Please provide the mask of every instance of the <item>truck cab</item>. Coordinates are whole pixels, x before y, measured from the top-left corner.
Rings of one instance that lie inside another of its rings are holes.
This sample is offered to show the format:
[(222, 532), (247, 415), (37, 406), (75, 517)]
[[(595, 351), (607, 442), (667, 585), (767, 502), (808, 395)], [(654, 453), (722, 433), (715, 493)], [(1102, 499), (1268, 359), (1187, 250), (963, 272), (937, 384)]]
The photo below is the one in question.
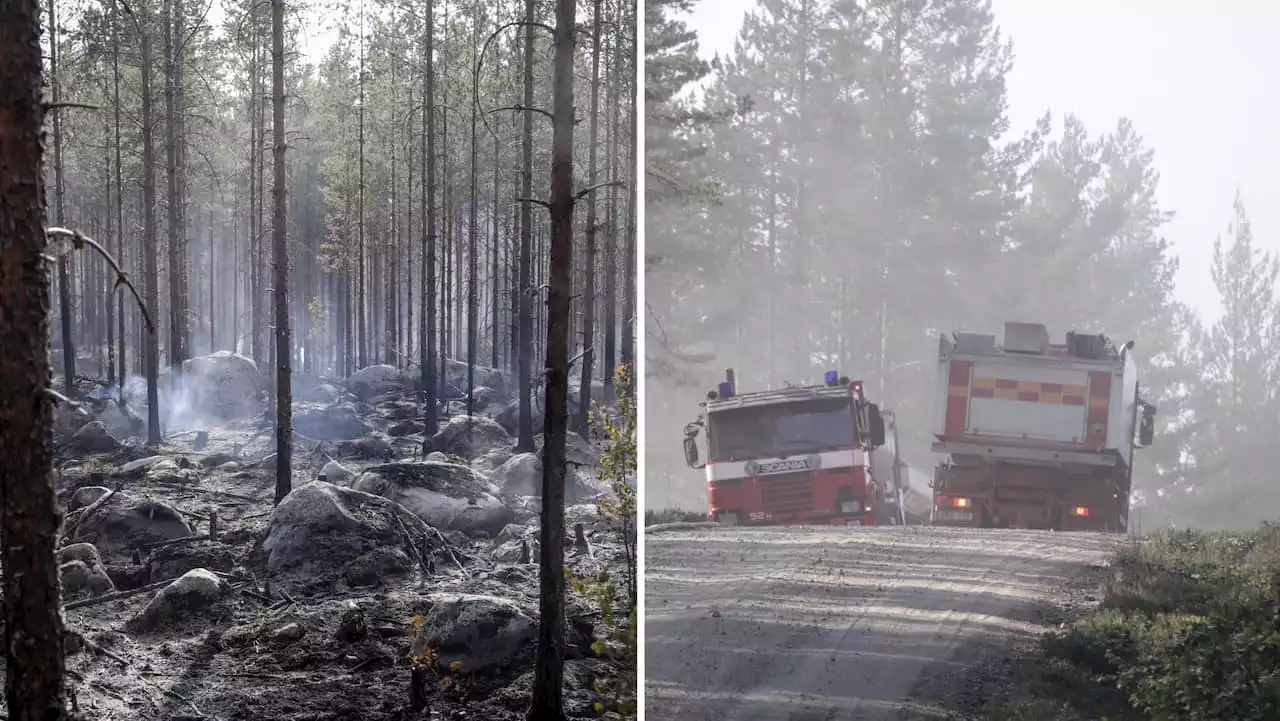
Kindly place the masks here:
[[(869, 451), (885, 444), (885, 424), (878, 407), (864, 397), (861, 384), (830, 370), (821, 385), (737, 393), (731, 368), (723, 382), (706, 396), (699, 419), (687, 425), (684, 443), (687, 464), (705, 471), (711, 519), (728, 525), (847, 524), (875, 525), (881, 488), (869, 471)], [(696, 437), (705, 429), (707, 461), (701, 464)]]

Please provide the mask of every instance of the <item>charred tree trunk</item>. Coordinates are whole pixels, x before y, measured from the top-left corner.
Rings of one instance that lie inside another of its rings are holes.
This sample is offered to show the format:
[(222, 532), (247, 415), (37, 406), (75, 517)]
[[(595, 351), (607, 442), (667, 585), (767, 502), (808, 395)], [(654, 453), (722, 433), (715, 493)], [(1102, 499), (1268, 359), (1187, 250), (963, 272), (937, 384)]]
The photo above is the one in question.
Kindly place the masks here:
[[(475, 368), (477, 345), (479, 338), (477, 325), (478, 309), (478, 284), (477, 259), (479, 189), (478, 184), (478, 98), (474, 92), (471, 107), (470, 184), (470, 199), (468, 237), (468, 287), (467, 310), (467, 416), (474, 415)], [(478, 52), (480, 40), (479, 35), (479, 19), (472, 21), (473, 73), (474, 89), (478, 89)]]
[(272, 0), (273, 128), (273, 231), (276, 383), (276, 478), (275, 501), (278, 505), (291, 491), (292, 433), (291, 392), (291, 348), (288, 285), (288, 258), (286, 240), (285, 133), (284, 124), (284, 0)]
[[(141, 63), (142, 99), (144, 252), (145, 300), (149, 317), (158, 320), (158, 281), (157, 242), (155, 222), (155, 155), (153, 125), (150, 20), (150, 8), (142, 4), (143, 11), (139, 23)], [(157, 331), (145, 335), (146, 354), (144, 363), (147, 380), (148, 429), (148, 445), (159, 445), (161, 438), (158, 392), (159, 341)]]
[[(113, 117), (114, 183), (116, 191), (114, 207), (115, 225), (117, 230), (113, 252), (120, 263), (124, 261), (123, 245), (124, 233), (122, 166), (119, 56), (120, 52), (119, 35), (120, 14), (117, 2), (113, 0), (111, 8), (112, 29)], [(109, 341), (108, 361), (109, 367), (109, 382), (119, 384), (120, 398), (123, 402), (126, 376), (124, 294), (112, 299), (109, 293), (106, 301), (109, 307), (114, 309), (114, 317), (119, 328), (113, 328)], [(112, 323), (110, 316), (107, 323)]]
[(500, 323), (501, 305), (501, 289), (499, 269), (499, 257), (500, 173), (499, 175), (501, 157), (499, 136), (495, 133), (493, 139), (494, 143), (493, 186), (491, 226), (490, 268), (491, 362), (491, 367), (500, 368), (499, 350), (501, 343)]
[(569, 347), (568, 327), (570, 310), (574, 198), (572, 186), (574, 102), (573, 73), (576, 0), (558, 0), (554, 81), (553, 139), (551, 179), (551, 216), (552, 232), (545, 373), (546, 383), (541, 510), (540, 599), (539, 635), (530, 719), (534, 721), (558, 721), (563, 718), (563, 631), (565, 580), (564, 576), (565, 448), (568, 421)]
[(52, 484), (53, 449), (52, 445), (53, 401), (50, 394), (49, 325), (49, 276), (44, 257), (46, 250), (42, 131), (44, 112), (41, 95), (42, 65), (39, 14), (36, 0), (9, 0), (0, 6), (0, 95), (6, 107), (0, 118), (0, 277), (0, 337), (5, 338), (5, 352), (0, 354), (0, 470), (0, 560), (3, 564), (7, 717), (13, 721), (66, 721), (65, 663), (60, 584), (55, 548), (61, 519)]
[(366, 273), (365, 204), (365, 50), (364, 23), (364, 7), (362, 2), (360, 8), (360, 49), (358, 87), (359, 101), (359, 140), (358, 239), (358, 266), (356, 314), (358, 354), (357, 367), (362, 368), (367, 365), (367, 339), (366, 292), (365, 277)]
[[(74, 382), (76, 353), (72, 325), (71, 275), (68, 255), (60, 254), (57, 261), (59, 305), (63, 359), (64, 387), (67, 396), (74, 399), (77, 395)], [(61, 111), (55, 111), (52, 115), (54, 153), (55, 209), (53, 224), (58, 225), (64, 223), (64, 186), (62, 148)], [(49, 1), (50, 49), (50, 80), (52, 101), (56, 106), (60, 101), (60, 84), (58, 74), (58, 36), (56, 20), (56, 0)]]
[[(520, 203), (519, 285), (516, 291), (519, 295), (519, 352), (517, 360), (517, 371), (519, 386), (517, 453), (531, 452), (535, 449), (532, 426), (532, 401), (531, 376), (533, 364), (533, 329), (532, 306), (534, 295), (532, 288), (532, 208), (527, 200)], [(523, 69), (523, 117), (521, 198), (530, 198), (532, 191), (533, 76), (535, 0), (526, 0)]]
[(177, 54), (178, 14), (180, 10), (175, 7), (177, 0), (165, 3), (165, 23), (164, 46), (166, 79), (164, 92), (166, 135), (167, 226), (168, 240), (169, 330), (169, 364), (172, 369), (170, 384), (176, 384), (182, 360), (181, 341), (182, 337), (183, 311), (180, 300), (181, 248), (179, 237), (181, 230), (180, 222), (178, 178), (178, 128), (175, 109), (175, 97)]
[[(619, 86), (623, 84), (621, 74), (628, 66), (623, 57), (622, 31), (615, 30), (614, 45), (610, 66), (609, 98), (607, 103), (611, 110), (608, 171), (609, 181), (614, 184), (609, 188), (608, 215), (604, 264), (605, 284), (603, 316), (603, 340), (604, 344), (602, 377), (605, 387), (605, 401), (611, 401), (615, 398), (613, 387), (617, 354), (617, 329), (616, 318), (617, 280), (618, 196), (619, 168), (622, 164), (622, 159), (618, 157), (620, 149), (621, 121)], [(624, 12), (619, 4), (616, 28), (624, 27)]]
[(436, 329), (437, 325), (436, 290), (436, 226), (435, 87), (434, 48), (434, 9), (432, 0), (426, 0), (425, 16), (424, 63), (423, 69), (424, 87), (422, 170), (423, 182), (424, 231), (422, 247), (424, 269), (421, 288), (422, 304), (419, 339), (422, 388), (426, 407), (424, 417), (425, 427), (424, 436), (429, 437), (438, 431), (436, 363)]
[(249, 297), (251, 335), (250, 354), (255, 363), (261, 364), (261, 351), (259, 343), (260, 315), (259, 297), (261, 290), (260, 273), (257, 262), (260, 231), (259, 221), (257, 168), (260, 149), (263, 144), (258, 122), (260, 97), (258, 82), (260, 72), (258, 60), (259, 56), (259, 37), (257, 27), (256, 10), (250, 10), (250, 20), (253, 24), (250, 66), (250, 99), (249, 104), (250, 126), (249, 187), (250, 204), (248, 223), (248, 244), (246, 261), (249, 267)]
[(637, 250), (635, 222), (637, 195), (635, 178), (638, 174), (637, 161), (637, 104), (638, 88), (628, 83), (630, 102), (629, 143), (629, 161), (626, 166), (630, 170), (628, 177), (633, 180), (629, 184), (627, 208), (625, 212), (626, 220), (623, 281), (622, 335), (620, 353), (621, 363), (629, 366), (628, 381), (634, 387), (636, 375), (634, 364), (636, 300), (636, 260)]
[[(584, 286), (581, 302), (583, 311), (582, 326), (582, 346), (580, 395), (575, 427), (585, 437), (589, 437), (589, 411), (592, 398), (591, 387), (594, 358), (594, 328), (596, 299), (595, 278), (597, 259), (596, 231), (597, 219), (596, 192), (589, 189), (587, 198), (586, 255), (584, 266)], [(599, 118), (599, 100), (601, 0), (593, 0), (592, 60), (592, 77), (588, 150), (588, 188), (596, 183)]]

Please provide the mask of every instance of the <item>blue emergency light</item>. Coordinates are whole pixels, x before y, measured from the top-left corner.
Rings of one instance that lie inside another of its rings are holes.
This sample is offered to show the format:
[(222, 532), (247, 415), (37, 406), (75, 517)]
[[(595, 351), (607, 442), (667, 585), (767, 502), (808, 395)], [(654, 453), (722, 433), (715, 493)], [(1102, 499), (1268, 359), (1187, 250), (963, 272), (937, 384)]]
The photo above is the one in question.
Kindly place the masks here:
[(733, 385), (728, 381), (719, 383), (718, 390), (720, 398), (728, 398), (733, 396)]
[(834, 370), (830, 370), (825, 373), (825, 385), (832, 386), (837, 384), (839, 376), (838, 371)]

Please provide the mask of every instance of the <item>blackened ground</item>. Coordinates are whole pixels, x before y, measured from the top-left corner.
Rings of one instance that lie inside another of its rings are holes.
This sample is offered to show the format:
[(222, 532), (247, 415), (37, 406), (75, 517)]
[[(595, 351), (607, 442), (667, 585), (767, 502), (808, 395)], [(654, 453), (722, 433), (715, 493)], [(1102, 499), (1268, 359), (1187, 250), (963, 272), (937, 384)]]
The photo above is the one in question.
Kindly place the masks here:
[[(70, 430), (60, 433), (57, 489), (64, 506), (84, 505), (107, 489), (119, 489), (69, 540), (96, 542), (103, 567), (118, 591), (141, 590), (126, 597), (102, 596), (100, 589), (67, 600), (69, 687), (82, 715), (95, 721), (174, 721), (193, 718), (232, 721), (381, 721), (434, 718), (515, 719), (525, 717), (531, 693), (532, 642), (483, 670), (452, 673), (446, 666), (429, 679), (430, 713), (412, 714), (408, 708), (413, 618), (429, 612), (432, 594), (459, 593), (509, 601), (535, 621), (538, 607), (536, 499), (503, 494), (517, 521), (500, 535), (444, 530), (430, 542), (435, 556), (422, 558), (410, 551), (396, 574), (356, 574), (329, 568), (349, 580), (308, 596), (255, 570), (253, 558), (271, 520), (274, 480), (271, 425), (260, 415), (195, 431), (170, 434), (158, 449), (142, 449), (136, 436), (109, 453), (86, 453), (69, 443)], [(373, 457), (342, 441), (320, 441), (302, 435), (295, 439), (294, 489), (314, 480), (333, 458), (351, 473), (331, 481), (348, 487), (365, 468), (393, 459), (420, 463), (421, 433), (392, 437), (386, 429), (416, 412), (411, 394), (390, 393), (362, 404), (336, 391), (342, 409), (354, 409), (368, 429), (361, 440), (376, 440), (391, 450)], [(581, 598), (570, 598), (565, 694), (570, 718), (595, 717), (593, 681), (617, 672), (589, 651), (599, 612)], [(229, 590), (216, 604), (146, 634), (128, 623), (154, 598), (163, 584), (197, 567), (215, 572)], [(585, 577), (606, 568), (620, 573), (623, 552), (612, 527), (595, 516), (591, 498), (584, 498), (567, 516), (584, 523), (589, 551), (566, 548), (566, 567)], [(194, 538), (160, 546), (139, 540), (139, 529), (173, 532), (152, 519), (120, 514), (138, 499), (181, 513), (198, 537), (208, 533), (208, 516), (216, 510), (220, 531), (216, 542)], [(488, 474), (511, 453), (497, 447), (478, 458), (445, 458)], [(353, 604), (361, 610), (365, 632), (355, 637), (340, 629)], [(331, 400), (295, 403), (295, 415), (327, 413)], [(591, 466), (577, 468), (585, 489), (601, 491)], [(121, 470), (132, 461), (154, 456), (164, 459), (126, 473)], [(88, 488), (78, 505), (71, 500), (79, 488)], [(579, 439), (586, 456), (597, 453)], [(93, 538), (80, 537), (92, 526)]]

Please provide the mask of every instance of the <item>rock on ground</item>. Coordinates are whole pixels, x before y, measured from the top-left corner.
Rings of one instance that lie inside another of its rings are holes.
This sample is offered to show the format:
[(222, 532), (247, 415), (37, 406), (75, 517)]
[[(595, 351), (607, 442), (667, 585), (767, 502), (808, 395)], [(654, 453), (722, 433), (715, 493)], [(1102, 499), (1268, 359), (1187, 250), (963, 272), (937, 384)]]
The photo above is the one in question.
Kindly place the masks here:
[(148, 544), (193, 535), (192, 529), (174, 507), (162, 502), (134, 497), (125, 492), (118, 492), (114, 497), (77, 526), (74, 535), (76, 540), (92, 543), (100, 550), (108, 553), (117, 552), (127, 553)]
[(450, 418), (437, 434), (424, 441), (423, 447), (427, 452), (438, 451), (468, 459), (472, 459), (499, 448), (509, 447), (514, 443), (511, 437), (497, 422), (482, 416), (459, 415)]
[[(493, 389), (499, 392), (506, 392), (508, 388), (504, 374), (499, 370), (485, 366), (475, 365), (474, 380), (475, 387), (485, 387)], [(447, 362), (446, 376), (447, 382), (459, 388), (465, 393), (468, 377), (468, 367), (466, 362), (450, 359)]]
[(169, 626), (184, 625), (188, 622), (209, 617), (215, 614), (220, 601), (227, 595), (228, 586), (212, 572), (206, 569), (198, 568), (189, 571), (165, 587), (132, 618), (126, 624), (126, 630), (136, 633), (154, 632)]
[[(542, 470), (542, 460), (538, 453), (525, 453), (513, 456), (499, 467), (492, 476), (505, 494), (526, 496), (541, 496)], [(566, 471), (566, 500), (571, 503), (590, 495), (590, 489), (583, 484), (578, 473), (570, 466)]]
[(310, 439), (324, 441), (353, 440), (365, 437), (372, 431), (362, 419), (354, 407), (344, 404), (337, 404), (321, 409), (306, 410), (296, 416), (293, 423), (295, 432)]
[(460, 672), (469, 673), (503, 664), (530, 646), (536, 635), (536, 624), (512, 601), (492, 596), (450, 593), (429, 595), (432, 607), (424, 616), (415, 636), (411, 652), (416, 656), (429, 648), (437, 654), (443, 666), (448, 667), (457, 662), (461, 664)]
[(112, 452), (119, 449), (122, 445), (119, 440), (112, 436), (103, 422), (95, 420), (87, 423), (74, 433), (70, 441), (71, 448), (78, 452), (87, 454)]
[(258, 411), (257, 396), (262, 380), (258, 367), (253, 360), (237, 353), (225, 350), (183, 361), (183, 372), (188, 387), (191, 391), (195, 410), (225, 419), (244, 418)]
[(341, 395), (337, 388), (330, 384), (322, 383), (307, 391), (299, 394), (296, 398), (297, 401), (306, 402), (312, 402), (330, 404), (337, 402)]
[(477, 471), (491, 478), (497, 470), (512, 457), (512, 449), (502, 445), (487, 452), (471, 461), (470, 466)]
[(319, 474), (319, 479), (336, 485), (345, 485), (354, 477), (352, 472), (336, 461), (330, 459), (322, 468)]
[(88, 596), (98, 596), (115, 590), (115, 585), (104, 568), (96, 548), (90, 543), (74, 543), (59, 549), (58, 556), (62, 586), (63, 598), (68, 600)]
[(352, 488), (390, 499), (404, 506), (428, 524), (437, 528), (455, 530), (470, 534), (480, 532), (495, 534), (514, 519), (514, 513), (503, 500), (497, 497), (497, 488), (486, 478), (467, 466), (435, 462), (418, 463), (391, 463), (367, 468)]
[(366, 399), (391, 391), (398, 391), (411, 390), (414, 386), (414, 380), (412, 376), (390, 365), (378, 364), (359, 369), (348, 378), (346, 383), (349, 390), (359, 398)]
[(118, 438), (125, 438), (144, 435), (146, 431), (146, 421), (128, 408), (119, 406), (115, 400), (109, 399), (102, 402), (100, 407), (96, 411), (97, 420), (102, 421), (112, 435)]
[[(600, 450), (595, 448), (584, 438), (580, 434), (571, 431), (566, 434), (566, 462), (586, 467), (593, 467), (599, 465), (601, 454)], [(535, 447), (537, 452), (541, 453), (543, 446), (543, 435), (540, 433), (535, 436)]]
[(420, 551), (425, 559), (443, 548), (443, 542), (422, 520), (394, 502), (377, 495), (316, 481), (295, 489), (275, 508), (255, 560), (273, 580), (299, 588), (333, 590), (336, 586), (379, 585), (385, 576), (406, 573), (415, 566)]

